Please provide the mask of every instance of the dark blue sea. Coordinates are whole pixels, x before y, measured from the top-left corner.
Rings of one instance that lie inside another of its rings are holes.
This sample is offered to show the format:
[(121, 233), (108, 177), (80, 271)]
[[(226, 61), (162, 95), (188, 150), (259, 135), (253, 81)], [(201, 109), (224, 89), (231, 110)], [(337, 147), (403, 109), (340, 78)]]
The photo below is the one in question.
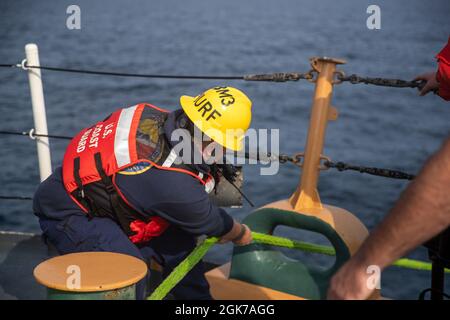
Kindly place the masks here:
[[(0, 5), (0, 63), (19, 63), (24, 57), (24, 45), (31, 42), (39, 45), (41, 64), (46, 65), (143, 73), (225, 75), (280, 72), (303, 72), (309, 70), (308, 58), (312, 56), (328, 56), (346, 59), (348, 63), (340, 68), (348, 74), (410, 79), (416, 75), (436, 68), (435, 56), (447, 41), (450, 29), (450, 2), (446, 0), (382, 1), (255, 0), (237, 1), (197, 0), (185, 1), (163, 0), (143, 1), (63, 1), (1, 0)], [(146, 101), (171, 110), (179, 107), (178, 99), (181, 94), (195, 95), (214, 85), (233, 85), (245, 91), (253, 101), (253, 128), (280, 128), (281, 151), (290, 154), (304, 149), (314, 85), (305, 81), (282, 83), (228, 81), (140, 79), (71, 74), (43, 71), (43, 76), (49, 131), (54, 134), (72, 135), (118, 108)], [(324, 154), (335, 160), (364, 165), (398, 169), (415, 174), (425, 161), (439, 146), (449, 133), (450, 105), (434, 95), (419, 97), (416, 90), (378, 87), (345, 83), (335, 87), (333, 103), (340, 111), (339, 120), (329, 123)], [(370, 229), (380, 222), (408, 182), (348, 172), (342, 173), (331, 170), (321, 173), (319, 190), (323, 202), (345, 208), (355, 214)], [(27, 138), (17, 136), (0, 136), (0, 195), (32, 195), (39, 182), (35, 142)], [(0, 73), (0, 130), (24, 131), (33, 127), (30, 97), (26, 72), (16, 68), (1, 68)], [(290, 196), (299, 182), (300, 169), (290, 164), (282, 165), (277, 176), (259, 176), (259, 166), (245, 166), (245, 193), (258, 206)], [(399, 299), (416, 299), (421, 289), (429, 287), (429, 273), (391, 267), (383, 274), (382, 295)], [(0, 201), (0, 229), (30, 232), (40, 232), (30, 201)], [(66, 7), (76, 3), (81, 9), (81, 30), (69, 30), (66, 26)], [(381, 7), (381, 30), (369, 30), (366, 26), (367, 8), (372, 3)], [(230, 259), (231, 246), (216, 246), (206, 259), (221, 264)], [(51, 139), (53, 167), (59, 166), (67, 142)], [(324, 243), (322, 239), (307, 232), (297, 233), (291, 229), (282, 234), (299, 239)], [(331, 264), (329, 259), (315, 255), (288, 253), (318, 265)], [(230, 209), (230, 213), (240, 220), (253, 209), (246, 204), (243, 209)], [(417, 249), (409, 255), (413, 258), (427, 259), (426, 249)]]

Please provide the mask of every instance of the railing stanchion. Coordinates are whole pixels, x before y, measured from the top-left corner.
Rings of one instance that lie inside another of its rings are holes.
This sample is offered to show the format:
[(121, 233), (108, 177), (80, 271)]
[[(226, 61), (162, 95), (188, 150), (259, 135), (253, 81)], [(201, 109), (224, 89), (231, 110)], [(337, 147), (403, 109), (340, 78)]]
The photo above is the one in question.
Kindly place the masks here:
[(296, 190), (290, 199), (290, 203), (293, 208), (298, 211), (308, 208), (322, 209), (322, 206), (317, 188), (319, 174), (319, 170), (327, 125), (329, 120), (335, 120), (337, 116), (337, 110), (331, 106), (331, 101), (333, 90), (334, 80), (336, 69), (336, 65), (346, 63), (342, 60), (324, 57), (322, 58), (315, 57), (311, 59), (312, 68), (318, 73), (316, 81), (316, 85), (312, 107), (306, 144), (302, 172), (300, 182)]
[[(46, 135), (48, 134), (46, 114), (43, 87), (41, 75), (41, 70), (37, 68), (30, 68), (27, 70), (28, 74), (34, 121), (34, 128), (37, 133)], [(51, 158), (49, 140), (47, 137), (36, 137), (37, 151), (38, 155), (40, 179), (42, 181), (46, 179), (52, 172), (51, 163)], [(40, 66), (38, 48), (36, 44), (29, 43), (25, 46), (25, 50), (27, 65), (34, 66)]]

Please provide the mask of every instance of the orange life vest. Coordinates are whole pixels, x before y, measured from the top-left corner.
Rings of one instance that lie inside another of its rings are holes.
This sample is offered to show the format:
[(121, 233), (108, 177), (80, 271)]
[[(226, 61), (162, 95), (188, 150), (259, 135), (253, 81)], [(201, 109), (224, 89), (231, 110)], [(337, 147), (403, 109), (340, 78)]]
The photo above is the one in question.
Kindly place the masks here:
[(209, 192), (214, 186), (214, 180), (211, 175), (205, 175), (186, 165), (174, 165), (177, 156), (171, 149), (163, 132), (163, 128), (168, 112), (155, 106), (144, 103), (117, 110), (105, 119), (88, 128), (84, 129), (75, 136), (69, 144), (65, 153), (63, 163), (63, 182), (66, 190), (74, 201), (91, 217), (96, 216), (109, 217), (117, 221), (133, 243), (139, 243), (148, 241), (152, 238), (161, 234), (169, 225), (167, 221), (157, 216), (148, 217), (132, 206), (116, 185), (115, 178), (118, 173), (142, 165), (163, 170), (170, 170), (185, 173), (197, 179)]

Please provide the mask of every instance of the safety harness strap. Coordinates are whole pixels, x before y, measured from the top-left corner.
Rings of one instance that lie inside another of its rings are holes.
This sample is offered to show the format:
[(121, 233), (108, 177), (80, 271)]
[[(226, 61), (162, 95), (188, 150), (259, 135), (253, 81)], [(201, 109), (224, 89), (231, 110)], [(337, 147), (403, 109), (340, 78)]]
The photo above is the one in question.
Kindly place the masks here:
[(111, 206), (112, 211), (114, 216), (117, 220), (127, 235), (134, 234), (130, 228), (129, 222), (124, 214), (125, 210), (122, 205), (122, 200), (119, 195), (110, 177), (106, 175), (104, 171), (101, 158), (101, 154), (99, 152), (94, 154), (95, 164), (97, 170), (99, 174), (107, 192)]
[(82, 182), (79, 171), (80, 171), (80, 157), (76, 157), (74, 160), (74, 173), (73, 173), (76, 186), (77, 184), (79, 200), (86, 206), (87, 210), (87, 215), (89, 220), (93, 218), (94, 214), (98, 211), (97, 207), (92, 198), (85, 194), (84, 188)]
[(80, 168), (80, 157), (76, 157), (74, 160), (74, 174), (73, 172), (75, 182), (78, 188), (79, 192), (79, 196), (84, 199), (84, 190), (80, 176), (79, 172)]

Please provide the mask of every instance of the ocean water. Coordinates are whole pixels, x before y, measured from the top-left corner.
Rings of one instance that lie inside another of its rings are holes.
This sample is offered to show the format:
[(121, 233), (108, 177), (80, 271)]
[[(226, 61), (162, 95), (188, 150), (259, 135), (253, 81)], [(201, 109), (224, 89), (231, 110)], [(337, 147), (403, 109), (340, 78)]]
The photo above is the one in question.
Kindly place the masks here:
[[(436, 68), (435, 55), (446, 43), (450, 29), (450, 2), (445, 0), (415, 1), (375, 1), (381, 7), (381, 30), (369, 30), (366, 26), (367, 8), (373, 1), (230, 0), (226, 1), (209, 0), (177, 1), (172, 0), (136, 1), (33, 1), (1, 0), (0, 5), (0, 63), (19, 63), (24, 57), (24, 45), (31, 42), (38, 43), (42, 65), (149, 73), (227, 75), (279, 72), (309, 71), (308, 58), (312, 56), (328, 56), (346, 59), (348, 63), (340, 68), (349, 74), (411, 79), (416, 75)], [(178, 97), (183, 94), (195, 95), (209, 87), (217, 85), (233, 85), (245, 91), (253, 101), (253, 127), (280, 129), (281, 151), (290, 154), (303, 150), (305, 142), (314, 85), (305, 81), (285, 83), (267, 83), (261, 82), (139, 79), (70, 74), (43, 71), (43, 75), (49, 132), (55, 134), (72, 135), (118, 108), (145, 101), (172, 110), (179, 108)], [(328, 126), (324, 154), (335, 160), (370, 166), (386, 167), (416, 173), (425, 161), (439, 146), (449, 133), (450, 105), (436, 96), (419, 97), (414, 89), (394, 89), (344, 83), (335, 87), (333, 103), (339, 110), (339, 119)], [(323, 202), (345, 208), (353, 213), (370, 229), (381, 220), (406, 186), (407, 182), (348, 172), (342, 173), (331, 170), (321, 173), (319, 190)], [(35, 143), (28, 138), (0, 135), (0, 195), (32, 195), (39, 182)], [(22, 70), (1, 68), (0, 73), (0, 130), (24, 131), (32, 128), (33, 123), (27, 76)], [(298, 183), (300, 172), (294, 165), (282, 165), (276, 176), (260, 176), (258, 166), (245, 166), (245, 193), (258, 206), (290, 196)], [(382, 295), (400, 299), (415, 299), (421, 290), (429, 286), (429, 273), (391, 267), (383, 274)], [(39, 232), (37, 220), (32, 213), (30, 201), (0, 201), (0, 230)], [(81, 30), (69, 30), (66, 26), (66, 9), (72, 3), (81, 7)], [(208, 260), (220, 263), (230, 260), (231, 246), (216, 246), (207, 256)], [(59, 165), (67, 142), (51, 139), (53, 167)], [(299, 239), (324, 243), (321, 238), (309, 233), (283, 229), (280, 234)], [(316, 255), (292, 254), (318, 265), (330, 264), (330, 260)], [(253, 210), (247, 205), (241, 209), (228, 210), (238, 220)], [(408, 255), (413, 258), (426, 259), (426, 249), (420, 248)]]

